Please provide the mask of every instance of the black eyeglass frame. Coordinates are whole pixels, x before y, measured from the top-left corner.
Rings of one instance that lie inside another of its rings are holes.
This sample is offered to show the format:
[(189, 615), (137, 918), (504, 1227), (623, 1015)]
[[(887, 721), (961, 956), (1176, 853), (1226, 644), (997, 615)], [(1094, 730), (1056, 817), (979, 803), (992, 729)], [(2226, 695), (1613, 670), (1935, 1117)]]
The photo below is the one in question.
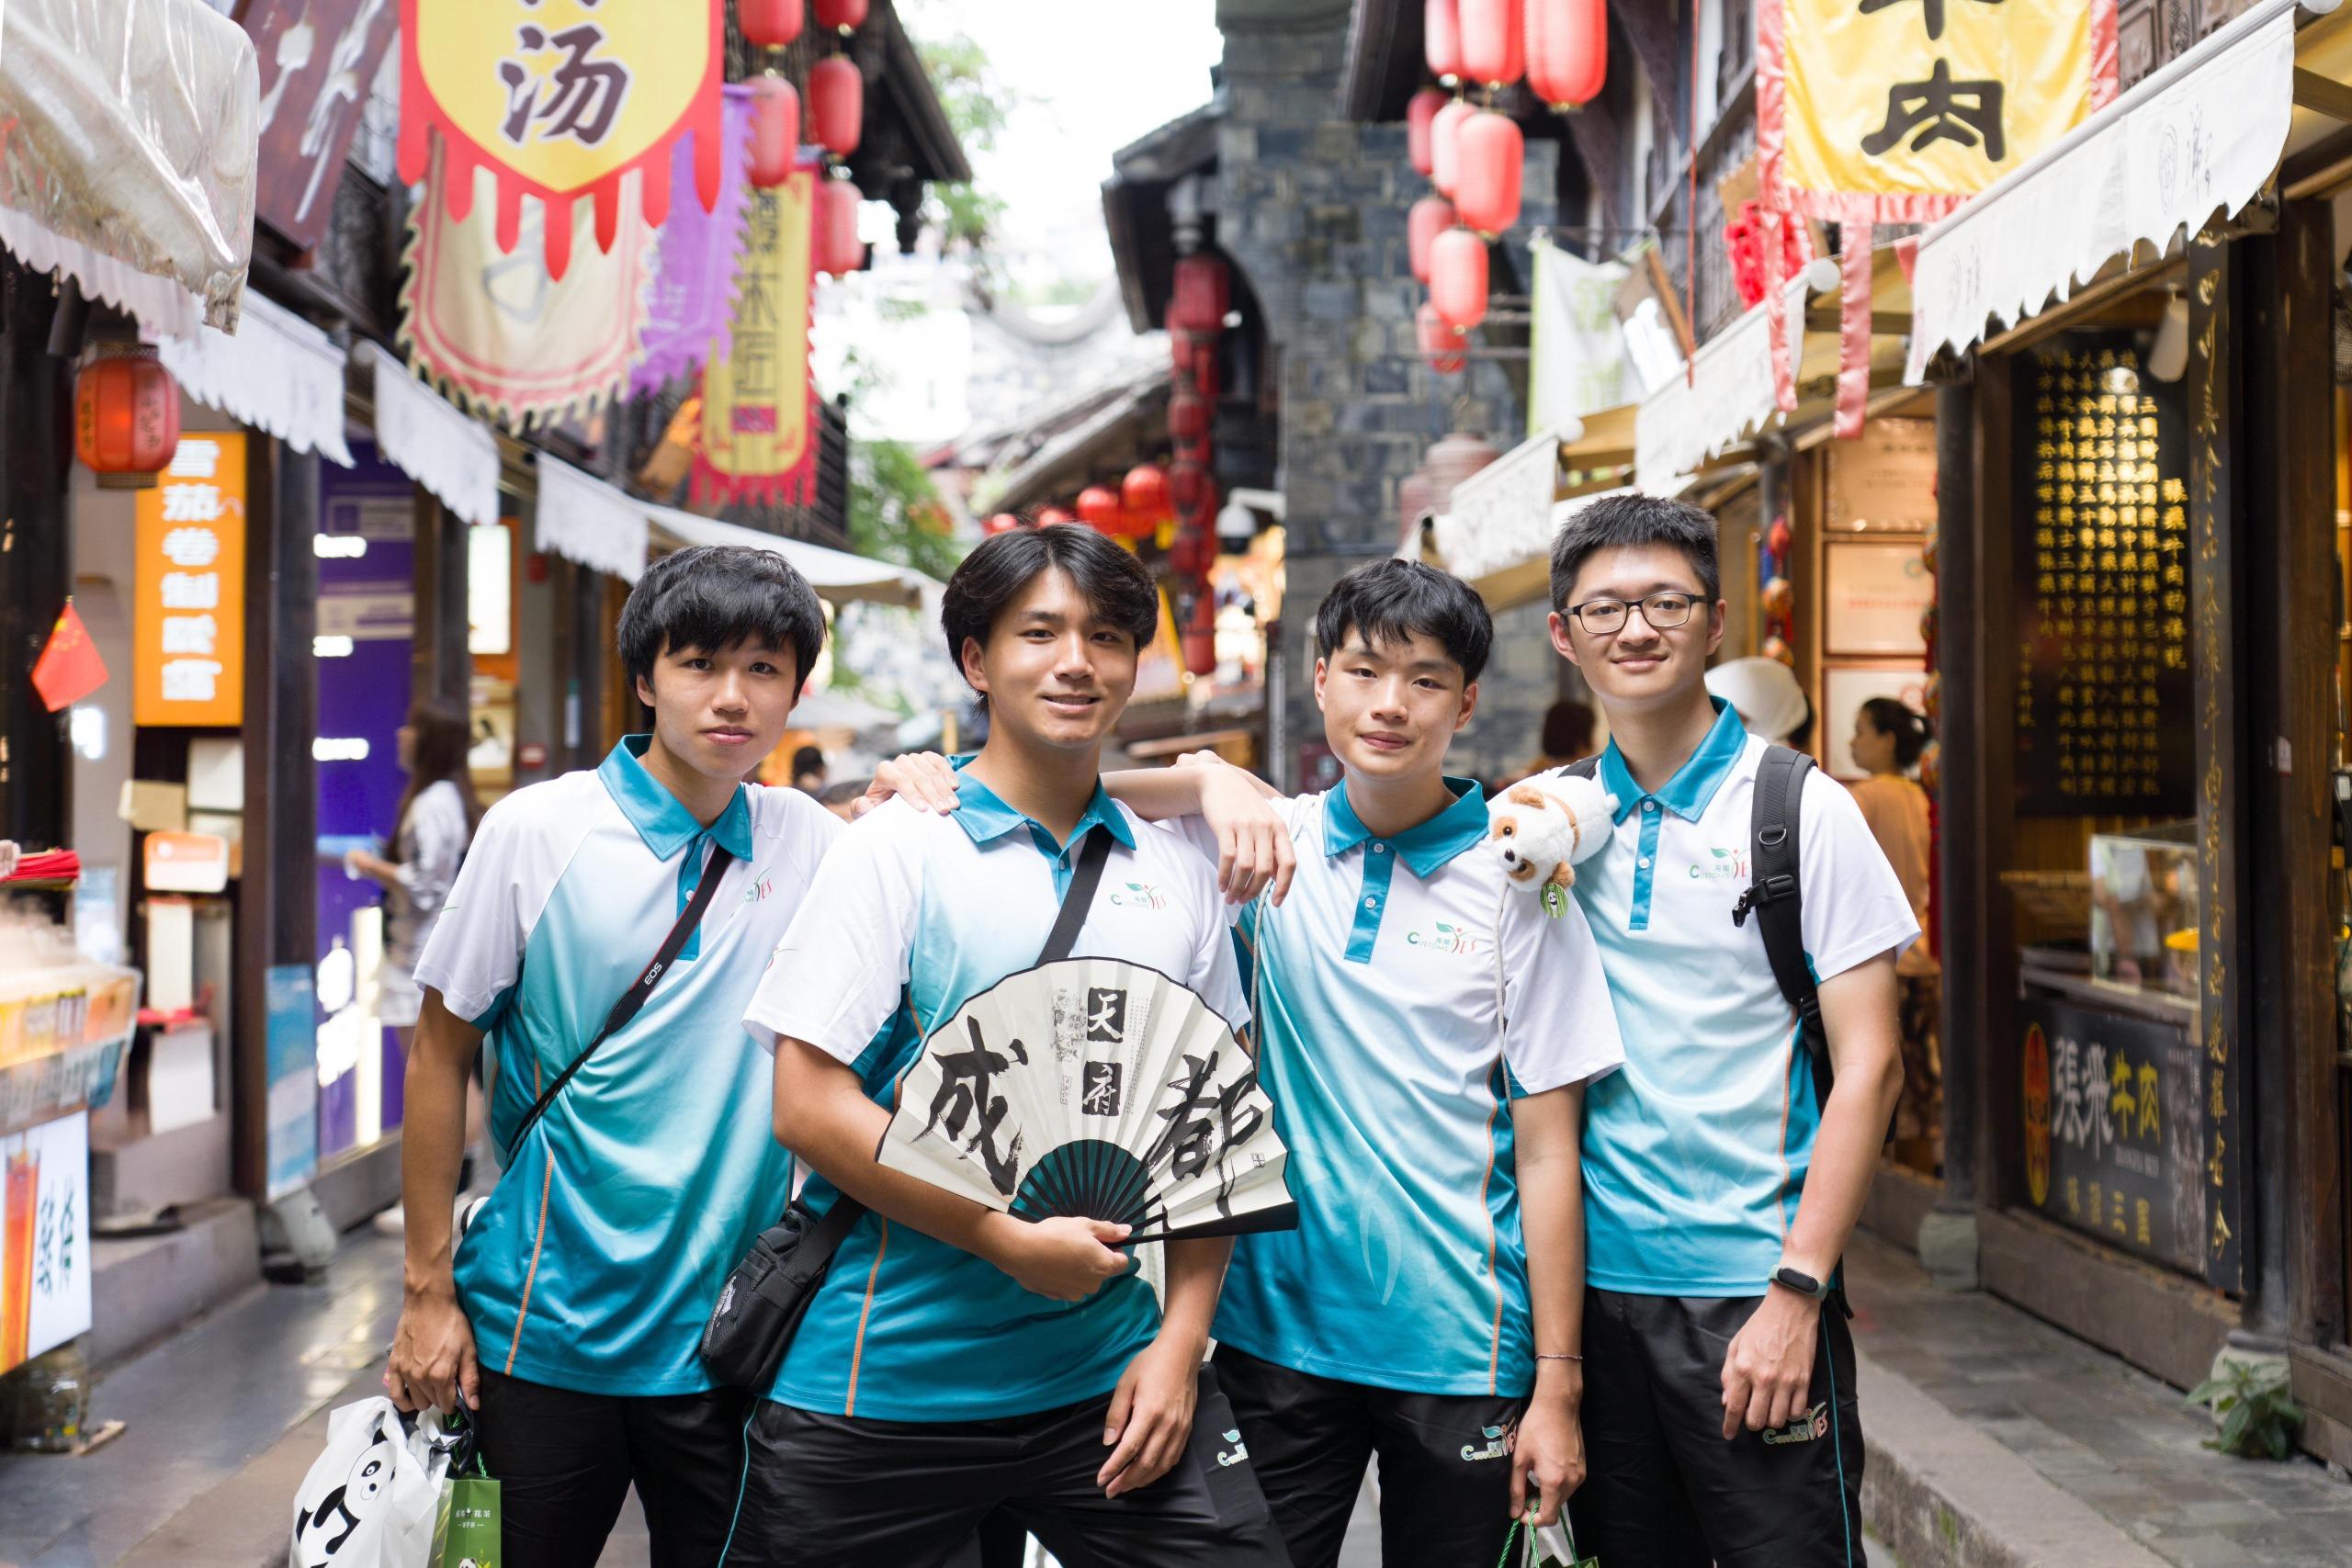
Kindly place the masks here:
[[(1625, 601), (1605, 596), (1597, 597), (1569, 607), (1567, 612), (1588, 634), (1598, 637), (1613, 635), (1623, 628), (1626, 615), (1638, 606), (1645, 623), (1655, 631), (1673, 630), (1687, 624), (1701, 603), (1701, 595), (1676, 590), (1663, 590), (1633, 601)], [(1604, 628), (1594, 627), (1586, 618), (1586, 611), (1613, 605), (1621, 612), (1616, 625)], [(1663, 620), (1654, 613), (1653, 606), (1660, 599), (1680, 599), (1686, 605), (1681, 615), (1674, 620)]]

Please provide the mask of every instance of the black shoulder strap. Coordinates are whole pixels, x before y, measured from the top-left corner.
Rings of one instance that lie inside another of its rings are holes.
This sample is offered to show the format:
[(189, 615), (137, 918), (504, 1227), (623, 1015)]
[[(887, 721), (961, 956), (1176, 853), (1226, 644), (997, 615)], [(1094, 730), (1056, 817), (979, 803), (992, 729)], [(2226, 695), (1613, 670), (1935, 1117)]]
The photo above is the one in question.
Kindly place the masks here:
[(607, 1038), (627, 1026), (639, 1011), (651, 992), (697, 928), (717, 890), (723, 874), (733, 858), (728, 850), (714, 844), (693, 895), (654, 956), (629, 988), (614, 1003), (602, 1026), (577, 1056), (546, 1087), (507, 1145), (509, 1150), (520, 1147), (525, 1136), (547, 1111), (558, 1095)]
[(1591, 779), (1597, 776), (1600, 757), (1597, 754), (1570, 763), (1558, 770), (1563, 775), (1585, 779)]
[(1107, 828), (1097, 826), (1090, 830), (1046, 944), (1037, 961), (1040, 965), (1068, 957), (1088, 916), (1111, 849), (1113, 835)]
[(1778, 986), (1797, 1014), (1804, 1044), (1811, 1058), (1816, 1102), (1826, 1104), (1831, 1086), (1832, 1071), (1816, 984), (1806, 958), (1803, 931), (1799, 851), (1802, 803), (1805, 778), (1815, 766), (1812, 757), (1776, 743), (1769, 747), (1758, 765), (1754, 792), (1751, 836), (1752, 883), (1734, 910), (1734, 924), (1743, 926), (1750, 911), (1758, 916), (1760, 935)]

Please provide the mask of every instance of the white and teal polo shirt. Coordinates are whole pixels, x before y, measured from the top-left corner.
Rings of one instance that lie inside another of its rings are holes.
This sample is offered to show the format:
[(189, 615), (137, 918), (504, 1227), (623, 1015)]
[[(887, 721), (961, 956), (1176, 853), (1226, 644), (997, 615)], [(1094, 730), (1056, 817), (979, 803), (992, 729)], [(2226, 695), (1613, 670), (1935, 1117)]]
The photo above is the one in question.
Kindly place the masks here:
[[(1735, 711), (1718, 700), (1714, 728), (1679, 772), (1654, 795), (1638, 786), (1613, 742), (1602, 754), (1599, 778), (1620, 804), (1611, 841), (1579, 867), (1576, 891), (1599, 942), (1624, 1043), (1625, 1067), (1589, 1094), (1584, 1147), (1589, 1283), (1628, 1293), (1703, 1297), (1759, 1296), (1777, 1266), (1801, 1197), (1819, 1121), (1811, 1069), (1792, 1010), (1777, 987), (1755, 918), (1735, 928), (1733, 908), (1749, 886), (1754, 781), (1767, 743), (1744, 732)], [(1901, 885), (1846, 788), (1815, 770), (1804, 784), (1799, 850), (1804, 945), (1815, 974), (1824, 981), (1883, 953), (1899, 953), (1920, 934)]]
[[(1099, 788), (1066, 846), (967, 773), (954, 813), (930, 816), (892, 799), (851, 827), (820, 871), (804, 913), (792, 923), (742, 1021), (759, 1041), (801, 1040), (855, 1068), (870, 1098), (888, 1107), (924, 1036), (975, 995), (1036, 964), (1088, 835), (1105, 831), (1115, 840), (1072, 954), (1114, 958), (1154, 968), (1190, 987), (1238, 1032), (1250, 1017), (1212, 870), (1182, 840), (1148, 830)], [(1074, 1304), (1032, 1293), (980, 1258), (870, 1213), (846, 1236), (789, 1348), (769, 1396), (787, 1405), (829, 1414), (915, 1422), (970, 1421), (1030, 1414), (1105, 1396), (1160, 1326), (1157, 1299), (1141, 1277), (1125, 1276)], [(811, 1175), (803, 1199), (820, 1212), (839, 1195), (823, 1178)]]
[[(1509, 885), (1489, 850), (1487, 807), (1474, 782), (1448, 780), (1457, 798), (1435, 818), (1391, 839), (1373, 836), (1350, 807), (1345, 784), (1323, 795), (1279, 802), (1298, 849), (1298, 871), (1283, 906), (1250, 905), (1238, 928), (1252, 956), (1262, 1081), (1272, 1097), (1300, 1216), (1297, 1229), (1239, 1237), (1215, 1325), (1216, 1337), (1264, 1360), (1316, 1375), (1383, 1388), (1445, 1394), (1526, 1394), (1533, 1370), (1529, 1298), (1513, 1159), (1511, 1100), (1607, 1074), (1622, 1060), (1616, 1021), (1585, 915), (1572, 901), (1559, 919), (1546, 917), (1537, 896)], [(1197, 818), (1177, 824), (1212, 851)]]
[[(526, 1381), (599, 1394), (662, 1395), (707, 1390), (698, 1337), (730, 1267), (785, 1205), (791, 1166), (772, 1135), (773, 1062), (741, 1035), (741, 1014), (841, 824), (803, 792), (744, 785), (707, 829), (639, 762), (647, 737), (624, 739), (599, 767), (517, 790), (486, 813), (414, 974), (453, 1014), (485, 1031), (495, 1065), (489, 1127), (508, 1165), (455, 1253), (455, 1281), (484, 1367)], [(543, 1087), (579, 1054), (660, 946), (699, 882), (714, 841), (735, 856), (690, 942), (630, 1024), (601, 1045), (517, 1149), (507, 1143)]]

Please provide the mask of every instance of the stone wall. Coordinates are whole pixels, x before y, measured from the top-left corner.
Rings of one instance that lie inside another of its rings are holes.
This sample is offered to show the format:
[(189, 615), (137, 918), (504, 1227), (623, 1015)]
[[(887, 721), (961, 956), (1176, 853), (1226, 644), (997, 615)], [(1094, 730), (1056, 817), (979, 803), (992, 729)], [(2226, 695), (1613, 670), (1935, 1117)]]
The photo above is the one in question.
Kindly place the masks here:
[[(1219, 0), (1227, 103), (1219, 141), (1216, 234), (1220, 247), (1246, 275), (1264, 310), (1279, 381), (1280, 436), (1277, 482), (1287, 502), (1288, 573), (1283, 631), (1290, 755), (1268, 759), (1278, 784), (1295, 783), (1297, 746), (1322, 734), (1312, 699), (1312, 614), (1332, 581), (1363, 560), (1394, 553), (1401, 530), (1396, 485), (1419, 467), (1429, 446), (1452, 427), (1479, 431), (1504, 450), (1522, 437), (1525, 415), (1510, 378), (1496, 361), (1475, 362), (1467, 376), (1437, 377), (1419, 355), (1413, 316), (1423, 294), (1409, 274), (1405, 217), (1428, 185), (1409, 165), (1403, 124), (1358, 125), (1342, 118), (1338, 91), (1350, 8), (1328, 0)], [(1554, 689), (1549, 664), (1515, 655), (1490, 678), (1477, 742), (1460, 762), (1529, 752)], [(1523, 184), (1530, 196), (1519, 228), (1502, 247), (1525, 279), (1525, 234), (1555, 218), (1545, 201), (1556, 188), (1556, 143), (1532, 144)], [(1498, 256), (1496, 292), (1524, 293)]]

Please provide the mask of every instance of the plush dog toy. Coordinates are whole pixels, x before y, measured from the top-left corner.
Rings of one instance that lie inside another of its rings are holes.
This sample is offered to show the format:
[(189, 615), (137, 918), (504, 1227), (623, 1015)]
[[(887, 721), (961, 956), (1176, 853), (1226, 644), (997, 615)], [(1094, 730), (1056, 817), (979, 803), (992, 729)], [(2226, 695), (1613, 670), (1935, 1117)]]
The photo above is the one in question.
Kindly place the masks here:
[(1511, 885), (1539, 891), (1548, 913), (1556, 919), (1565, 909), (1566, 890), (1575, 885), (1574, 865), (1597, 853), (1609, 841), (1619, 801), (1596, 780), (1563, 775), (1546, 775), (1515, 784), (1489, 803), (1489, 842)]

